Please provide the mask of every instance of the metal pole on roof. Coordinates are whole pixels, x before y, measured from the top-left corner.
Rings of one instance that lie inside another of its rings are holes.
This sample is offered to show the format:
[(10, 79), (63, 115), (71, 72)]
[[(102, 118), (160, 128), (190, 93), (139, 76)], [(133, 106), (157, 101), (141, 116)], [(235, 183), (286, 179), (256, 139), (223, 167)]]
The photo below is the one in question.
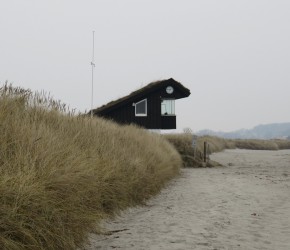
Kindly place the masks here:
[(93, 40), (92, 55), (92, 59), (91, 63), (92, 69), (92, 77), (91, 81), (92, 79), (91, 88), (91, 119), (93, 116), (93, 98), (94, 82), (94, 70), (95, 66), (94, 57), (94, 32), (96, 31), (92, 31), (93, 33)]

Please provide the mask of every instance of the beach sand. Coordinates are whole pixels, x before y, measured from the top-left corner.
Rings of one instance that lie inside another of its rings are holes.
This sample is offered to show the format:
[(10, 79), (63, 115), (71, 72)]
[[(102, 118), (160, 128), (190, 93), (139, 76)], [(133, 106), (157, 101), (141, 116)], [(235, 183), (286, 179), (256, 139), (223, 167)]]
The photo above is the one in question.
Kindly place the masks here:
[(83, 249), (87, 250), (98, 249), (158, 250), (217, 249), (249, 249), (290, 250), (290, 150), (270, 151), (236, 150), (229, 150), (211, 155), (211, 159), (220, 162), (225, 167), (190, 169), (182, 169), (181, 176), (170, 182), (166, 188), (157, 196), (149, 200), (145, 206), (128, 209), (115, 219), (102, 224), (108, 231), (108, 235), (90, 235), (90, 244)]

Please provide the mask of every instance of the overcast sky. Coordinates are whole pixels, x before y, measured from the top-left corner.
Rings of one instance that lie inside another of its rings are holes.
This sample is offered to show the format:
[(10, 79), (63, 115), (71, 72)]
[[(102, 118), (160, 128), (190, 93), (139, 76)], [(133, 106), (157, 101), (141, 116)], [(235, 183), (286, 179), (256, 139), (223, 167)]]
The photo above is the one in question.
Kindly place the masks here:
[(94, 107), (100, 106), (110, 101), (121, 97), (153, 81), (172, 77), (191, 90), (190, 97), (176, 101), (177, 125), (179, 131), (188, 126), (194, 131), (206, 129), (229, 131), (261, 124), (290, 121), (290, 0), (143, 0), (77, 0), (41, 0), (0, 0), (0, 81), (1, 85), (7, 80), (15, 85), (34, 90), (45, 90), (71, 107), (81, 111), (90, 110), (91, 81), (92, 31), (95, 30), (95, 78)]

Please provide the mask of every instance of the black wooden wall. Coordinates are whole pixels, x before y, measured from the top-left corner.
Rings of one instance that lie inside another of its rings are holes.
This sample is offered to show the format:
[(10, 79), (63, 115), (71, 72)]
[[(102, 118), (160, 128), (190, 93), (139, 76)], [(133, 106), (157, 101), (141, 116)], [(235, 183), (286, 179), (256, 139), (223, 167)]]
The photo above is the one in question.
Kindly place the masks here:
[[(163, 98), (172, 99), (176, 99), (183, 98), (182, 94), (176, 90), (171, 94), (166, 94), (166, 87), (150, 93), (145, 96), (138, 97), (138, 99), (130, 99), (130, 101), (125, 103), (117, 108), (113, 109), (106, 113), (99, 116), (101, 116), (119, 123), (124, 124), (129, 124), (133, 123), (148, 129), (176, 129), (176, 116), (171, 115), (167, 116), (161, 116), (161, 101)], [(140, 101), (147, 98), (147, 116), (135, 116), (135, 108), (132, 104)]]

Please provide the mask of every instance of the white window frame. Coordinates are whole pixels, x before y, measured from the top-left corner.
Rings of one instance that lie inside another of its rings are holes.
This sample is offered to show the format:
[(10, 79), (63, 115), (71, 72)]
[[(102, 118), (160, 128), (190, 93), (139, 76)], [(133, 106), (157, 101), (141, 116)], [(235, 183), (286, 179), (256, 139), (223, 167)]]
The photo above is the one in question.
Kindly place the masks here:
[[(177, 99), (171, 98), (165, 98), (161, 100), (161, 116), (176, 116), (175, 109), (175, 100)], [(174, 105), (173, 103), (174, 114), (162, 114), (162, 101), (173, 101)]]
[[(146, 117), (147, 115), (147, 99), (148, 98), (144, 99), (136, 103), (134, 103), (135, 109), (135, 116)], [(137, 108), (136, 108), (139, 103), (144, 102), (145, 100), (145, 113), (143, 114), (137, 114), (136, 112)]]

